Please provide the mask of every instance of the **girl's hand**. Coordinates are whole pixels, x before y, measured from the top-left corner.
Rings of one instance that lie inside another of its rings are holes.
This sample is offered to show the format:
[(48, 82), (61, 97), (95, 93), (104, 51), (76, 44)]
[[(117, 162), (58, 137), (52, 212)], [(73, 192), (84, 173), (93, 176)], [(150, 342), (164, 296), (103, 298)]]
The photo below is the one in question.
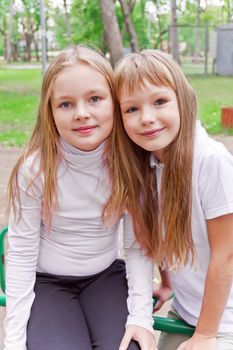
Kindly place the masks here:
[(217, 340), (216, 338), (210, 338), (202, 334), (196, 333), (192, 336), (192, 337), (180, 345), (177, 349), (178, 350), (216, 350), (218, 349)]
[(123, 337), (120, 345), (119, 350), (127, 350), (131, 340), (134, 340), (138, 342), (141, 350), (157, 350), (156, 341), (155, 342), (155, 337), (150, 331), (143, 327), (135, 325), (130, 325), (126, 327), (125, 333)]
[(166, 286), (162, 286), (160, 283), (160, 286), (154, 286), (153, 291), (153, 297), (154, 297), (158, 300), (153, 308), (153, 312), (155, 312), (159, 310), (163, 305), (164, 303), (170, 299), (173, 295), (173, 294), (172, 290), (168, 287)]

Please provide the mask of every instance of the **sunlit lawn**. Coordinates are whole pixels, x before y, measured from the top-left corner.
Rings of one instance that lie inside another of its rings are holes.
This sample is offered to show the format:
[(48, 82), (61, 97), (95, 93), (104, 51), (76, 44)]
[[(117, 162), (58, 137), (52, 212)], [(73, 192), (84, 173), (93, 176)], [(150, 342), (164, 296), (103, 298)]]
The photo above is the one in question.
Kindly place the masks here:
[(226, 130), (222, 128), (221, 123), (221, 107), (233, 106), (233, 77), (210, 76), (206, 78), (202, 77), (193, 77), (189, 79), (197, 95), (198, 103), (199, 116), (203, 124), (209, 133), (213, 134), (220, 133), (224, 133), (233, 134), (233, 130)]
[(26, 143), (28, 139), (35, 121), (35, 118), (39, 99), (41, 79), (41, 70), (14, 70), (8, 69), (6, 70), (0, 70), (0, 143), (9, 146), (20, 146)]
[[(0, 143), (9, 146), (20, 146), (26, 143), (28, 139), (35, 121), (40, 91), (41, 77), (41, 70), (37, 69), (30, 70), (6, 69), (0, 69)], [(221, 126), (220, 118), (221, 112), (221, 107), (226, 106), (233, 106), (233, 77), (226, 77), (210, 76), (206, 78), (203, 76), (189, 76), (189, 80), (198, 96), (199, 116), (209, 133), (228, 133), (233, 134), (233, 130), (224, 130)]]

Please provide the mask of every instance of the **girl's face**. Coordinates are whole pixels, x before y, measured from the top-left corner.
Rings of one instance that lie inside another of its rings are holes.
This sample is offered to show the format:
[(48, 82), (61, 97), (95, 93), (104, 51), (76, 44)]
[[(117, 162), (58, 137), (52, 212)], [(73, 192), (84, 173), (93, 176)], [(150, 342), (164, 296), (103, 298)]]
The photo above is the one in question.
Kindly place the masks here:
[(120, 99), (119, 99), (122, 116), (125, 129), (129, 137), (138, 145), (144, 149), (153, 152), (156, 157), (161, 161), (163, 161), (164, 150), (175, 138), (178, 133), (180, 126), (180, 118), (178, 104), (175, 92), (170, 88), (163, 86), (156, 86), (145, 80), (140, 88), (132, 94), (126, 93), (123, 88)]
[(55, 80), (51, 101), (54, 120), (59, 134), (66, 142), (84, 151), (91, 151), (98, 147), (111, 133), (113, 121), (113, 103), (110, 88), (106, 79), (101, 73), (86, 63), (78, 63), (65, 67)]

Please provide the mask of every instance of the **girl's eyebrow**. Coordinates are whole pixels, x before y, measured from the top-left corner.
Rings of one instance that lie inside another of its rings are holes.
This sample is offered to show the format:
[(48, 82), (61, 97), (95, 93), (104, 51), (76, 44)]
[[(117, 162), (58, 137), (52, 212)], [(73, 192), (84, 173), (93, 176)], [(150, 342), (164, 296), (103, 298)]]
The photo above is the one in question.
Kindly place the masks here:
[(122, 103), (120, 100), (120, 105), (124, 105), (127, 104), (125, 105), (133, 103), (135, 100), (135, 98), (130, 99), (132, 100), (128, 100), (124, 101), (124, 99)]
[[(53, 98), (54, 100), (58, 101), (62, 100), (66, 100), (74, 98), (76, 96), (70, 95), (55, 95), (54, 93)], [(106, 92), (105, 91), (105, 89), (101, 87), (98, 87), (98, 88), (90, 90), (85, 93), (85, 95), (92, 95), (102, 93)]]
[[(159, 90), (161, 91), (152, 92), (146, 96), (155, 97), (162, 95), (169, 95), (169, 91), (163, 90)], [(134, 102), (135, 102), (136, 98), (137, 97), (133, 94), (132, 93), (132, 97), (127, 100), (122, 100), (120, 101), (120, 105), (130, 104)]]
[(57, 101), (64, 100), (68, 100), (72, 98), (72, 96), (66, 95), (59, 95), (61, 96), (57, 95), (59, 96), (54, 95), (53, 98), (53, 99)]

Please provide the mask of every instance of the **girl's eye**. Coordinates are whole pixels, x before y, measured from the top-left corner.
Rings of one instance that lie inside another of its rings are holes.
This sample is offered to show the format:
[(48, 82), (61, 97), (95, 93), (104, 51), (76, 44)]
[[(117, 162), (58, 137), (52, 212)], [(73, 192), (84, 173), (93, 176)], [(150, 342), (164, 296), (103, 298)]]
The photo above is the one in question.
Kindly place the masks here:
[(136, 111), (138, 109), (135, 107), (131, 107), (127, 109), (126, 112), (127, 113), (132, 113)]
[(69, 109), (71, 107), (71, 103), (67, 101), (62, 103), (61, 103), (59, 107), (65, 109)]
[(93, 96), (90, 98), (90, 102), (95, 103), (99, 102), (100, 98), (99, 96)]
[(166, 103), (167, 101), (165, 99), (161, 98), (162, 99), (158, 99), (153, 103), (156, 105), (162, 105)]

